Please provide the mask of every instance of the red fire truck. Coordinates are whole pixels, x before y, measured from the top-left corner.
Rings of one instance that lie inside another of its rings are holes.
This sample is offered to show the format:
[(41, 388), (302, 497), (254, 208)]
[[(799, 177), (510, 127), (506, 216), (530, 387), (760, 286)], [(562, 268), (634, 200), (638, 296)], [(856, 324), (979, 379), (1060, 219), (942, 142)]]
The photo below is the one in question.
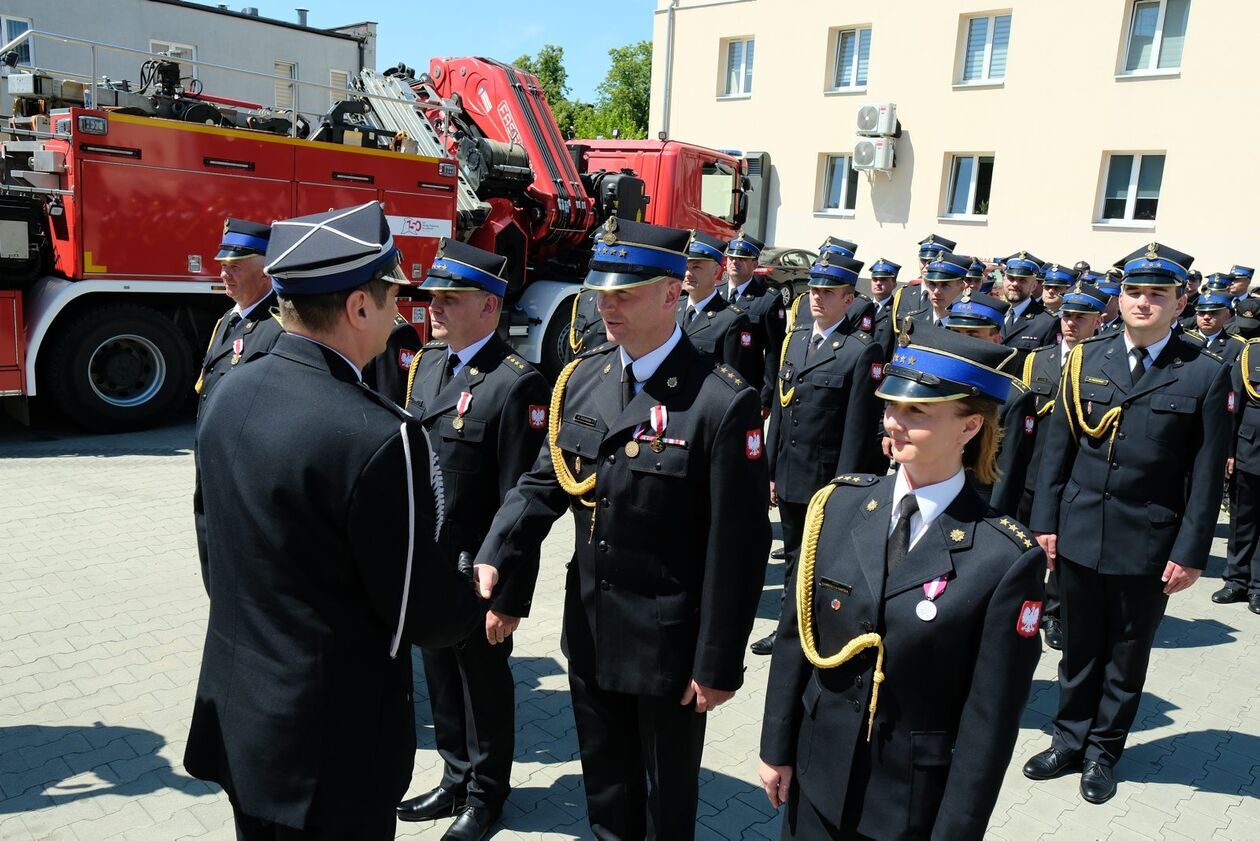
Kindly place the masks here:
[[(677, 141), (564, 140), (534, 76), (488, 59), (435, 59), (423, 75), (401, 65), (381, 75), (367, 70), (325, 115), (302, 115), (208, 95), (165, 56), (141, 53), (140, 83), (85, 79), (6, 64), (14, 111), (0, 139), (0, 398), (9, 413), (26, 418), (29, 398), (49, 399), (86, 429), (135, 429), (166, 418), (185, 404), (213, 322), (228, 305), (213, 257), (225, 216), (270, 220), (376, 200), (383, 203), (408, 276), (417, 283), (425, 276), (440, 236), (457, 237), (508, 256), (512, 277), (502, 327), (522, 355), (553, 373), (561, 362), (569, 310), (589, 256), (589, 234), (611, 214), (732, 236), (745, 215), (747, 182), (737, 157)], [(425, 296), (417, 290), (399, 305), (424, 338), (427, 332)], [(31, 30), (0, 49), (0, 60), (26, 38), (51, 37), (101, 50), (134, 51)]]

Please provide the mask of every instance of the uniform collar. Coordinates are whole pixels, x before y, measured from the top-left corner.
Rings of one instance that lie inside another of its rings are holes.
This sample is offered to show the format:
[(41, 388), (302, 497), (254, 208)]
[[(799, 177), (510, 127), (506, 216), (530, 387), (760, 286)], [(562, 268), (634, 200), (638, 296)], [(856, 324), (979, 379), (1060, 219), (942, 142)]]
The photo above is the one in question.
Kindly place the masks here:
[(342, 359), (353, 372), (360, 383), (364, 382), (363, 381), (362, 371), (355, 364), (339, 351), (325, 344), (307, 336), (302, 335), (295, 333), (287, 333), (287, 334), (319, 346), (329, 351)]
[(712, 301), (717, 294), (716, 285), (709, 295), (701, 301), (693, 304), (688, 298), (687, 306), (693, 308), (698, 313), (704, 311), (706, 306)]
[(1225, 332), (1223, 330), (1215, 333), (1211, 335), (1204, 334), (1200, 331), (1204, 338), (1204, 342), (1205, 346), (1208, 346), (1220, 336)]
[[(1172, 334), (1171, 329), (1162, 339), (1145, 347), (1148, 354), (1148, 366), (1153, 363), (1158, 359), (1160, 354), (1171, 339)], [(1124, 333), (1124, 341), (1126, 348), (1126, 353), (1131, 352), (1136, 347), (1131, 341), (1126, 330)]]
[(750, 278), (741, 285), (735, 288), (733, 294), (730, 295), (729, 300), (733, 300), (744, 293), (747, 288), (752, 282), (753, 278)]
[(456, 352), (452, 350), (448, 347), (448, 361), (451, 355), (457, 356), (459, 360), (452, 374), (457, 372), (470, 363), (495, 334), (494, 329), (481, 339)]
[(1012, 318), (1016, 319), (1021, 318), (1023, 314), (1032, 304), (1033, 300), (1031, 296), (1020, 303), (1012, 307)]
[(1060, 368), (1065, 364), (1067, 357), (1071, 350), (1065, 341), (1059, 345), (1060, 361)]
[(673, 349), (677, 346), (683, 336), (681, 330), (676, 324), (674, 330), (666, 341), (661, 345), (637, 359), (631, 360), (624, 348), (618, 348), (623, 370), (632, 362), (635, 379), (639, 383), (645, 382), (653, 375)]
[(948, 479), (932, 485), (912, 489), (903, 469), (899, 468), (896, 475), (891, 503), (894, 514), (898, 511), (902, 499), (911, 492), (916, 496), (920, 515), (922, 519), (920, 530), (928, 525), (941, 515), (961, 492), (965, 484), (965, 471), (960, 468), (957, 473)]
[(829, 327), (820, 329), (815, 321), (812, 333), (812, 338), (815, 339), (820, 336), (826, 339), (832, 334), (839, 325), (843, 319), (841, 319), (830, 325)]
[(233, 307), (233, 312), (237, 314), (243, 319), (248, 318), (253, 311), (260, 307), (271, 295), (265, 295), (247, 307), (243, 308), (238, 304)]

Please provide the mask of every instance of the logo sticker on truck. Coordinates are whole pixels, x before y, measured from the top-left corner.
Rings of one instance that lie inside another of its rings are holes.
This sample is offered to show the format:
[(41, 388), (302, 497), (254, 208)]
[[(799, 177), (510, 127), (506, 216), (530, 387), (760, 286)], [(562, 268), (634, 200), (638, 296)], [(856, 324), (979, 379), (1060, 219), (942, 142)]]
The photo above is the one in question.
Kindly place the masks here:
[(387, 215), (391, 234), (396, 237), (430, 237), (435, 238), (452, 236), (452, 221), (448, 219)]

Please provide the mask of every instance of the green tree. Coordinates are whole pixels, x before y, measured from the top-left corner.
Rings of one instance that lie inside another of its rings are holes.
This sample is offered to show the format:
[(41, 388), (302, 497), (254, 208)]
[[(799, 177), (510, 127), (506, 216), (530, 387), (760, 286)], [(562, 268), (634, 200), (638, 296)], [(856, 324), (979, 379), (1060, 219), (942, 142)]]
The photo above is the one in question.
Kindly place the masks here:
[(605, 115), (601, 120), (610, 126), (621, 128), (623, 136), (644, 137), (647, 131), (650, 103), (652, 43), (647, 40), (609, 50), (611, 65), (605, 78), (597, 88), (597, 109)]
[(570, 89), (567, 82), (568, 74), (564, 64), (564, 48), (558, 45), (548, 44), (542, 47), (536, 56), (524, 55), (517, 58), (512, 64), (519, 69), (532, 74), (537, 77), (544, 94), (554, 110), (560, 102), (566, 101)]

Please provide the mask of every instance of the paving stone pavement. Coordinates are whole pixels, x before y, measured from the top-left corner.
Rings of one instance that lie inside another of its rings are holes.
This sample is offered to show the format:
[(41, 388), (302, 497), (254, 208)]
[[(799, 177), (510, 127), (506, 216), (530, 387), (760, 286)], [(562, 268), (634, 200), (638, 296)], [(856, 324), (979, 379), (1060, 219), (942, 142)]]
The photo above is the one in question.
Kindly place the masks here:
[[(61, 839), (65, 841), (233, 839), (229, 806), (217, 788), (188, 777), (181, 765), (207, 614), (189, 511), (193, 476), (191, 422), (133, 435), (87, 437), (56, 427), (27, 430), (0, 420), (0, 839)], [(1118, 773), (1120, 792), (1111, 803), (1092, 807), (1078, 799), (1074, 777), (1033, 785), (1019, 774), (1023, 760), (1046, 745), (1048, 722), (1056, 704), (1055, 653), (1047, 648), (1036, 674), (1017, 748), (987, 837), (1007, 841), (1046, 839), (1260, 840), (1260, 620), (1241, 605), (1215, 606), (1207, 598), (1217, 583), (1207, 577), (1187, 593), (1174, 597), (1160, 632), (1138, 721)], [(587, 839), (582, 783), (559, 638), (563, 567), (572, 539), (572, 526), (562, 520), (547, 541), (534, 610), (516, 637), (517, 742), (512, 794), (496, 839)], [(769, 662), (749, 654), (746, 686), (710, 718), (702, 779), (698, 837), (705, 839), (777, 839), (780, 822), (755, 783), (759, 725)], [(420, 742), (411, 793), (429, 789), (440, 776), (426, 702), (416, 704)], [(753, 636), (768, 633), (779, 598), (782, 569), (774, 563)], [(399, 826), (399, 837), (438, 839), (446, 821)], [(1209, 575), (1220, 576), (1223, 541), (1218, 538)]]

